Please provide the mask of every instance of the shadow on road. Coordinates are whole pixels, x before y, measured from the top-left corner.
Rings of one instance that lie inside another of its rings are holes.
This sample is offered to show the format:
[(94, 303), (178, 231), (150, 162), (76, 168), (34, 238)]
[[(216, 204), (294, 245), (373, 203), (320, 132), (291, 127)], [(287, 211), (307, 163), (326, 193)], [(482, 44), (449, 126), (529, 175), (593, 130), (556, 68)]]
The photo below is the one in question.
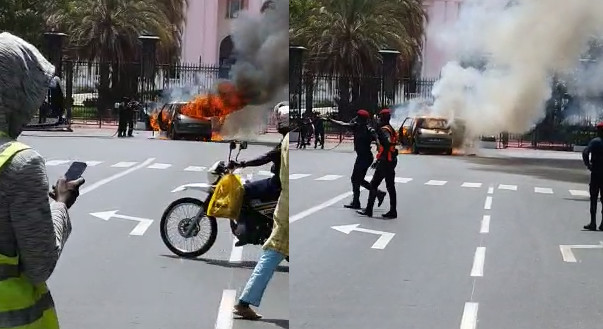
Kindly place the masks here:
[[(261, 319), (257, 320), (251, 320), (255, 322), (260, 322), (272, 324), (280, 328), (289, 329), (289, 320), (279, 319)], [(236, 318), (236, 320), (246, 321), (248, 321), (240, 318)]]
[[(161, 256), (174, 259), (179, 259), (193, 261), (197, 261), (204, 262), (209, 265), (215, 265), (228, 268), (243, 268), (252, 269), (256, 266), (257, 262), (253, 261), (230, 262), (226, 260), (218, 260), (206, 258), (183, 258), (173, 255), (161, 255)], [(289, 273), (289, 266), (278, 266), (275, 272)]]

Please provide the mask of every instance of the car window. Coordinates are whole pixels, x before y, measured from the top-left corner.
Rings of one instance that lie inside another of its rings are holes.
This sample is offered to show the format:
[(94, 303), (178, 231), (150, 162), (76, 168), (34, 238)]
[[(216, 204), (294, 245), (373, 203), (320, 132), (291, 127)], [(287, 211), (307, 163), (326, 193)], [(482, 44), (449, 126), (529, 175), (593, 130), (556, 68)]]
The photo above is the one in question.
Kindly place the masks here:
[(402, 127), (407, 128), (411, 127), (412, 123), (412, 119), (410, 118), (406, 118), (402, 124)]
[(420, 123), (420, 128), (429, 129), (447, 129), (448, 125), (447, 120), (443, 119), (428, 118), (423, 120)]

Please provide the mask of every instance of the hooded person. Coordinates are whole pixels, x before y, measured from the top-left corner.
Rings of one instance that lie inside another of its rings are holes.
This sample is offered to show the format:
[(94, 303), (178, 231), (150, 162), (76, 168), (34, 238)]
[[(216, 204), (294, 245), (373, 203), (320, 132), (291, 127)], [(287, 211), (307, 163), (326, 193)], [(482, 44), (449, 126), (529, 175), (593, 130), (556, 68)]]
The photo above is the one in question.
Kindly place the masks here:
[(52, 298), (46, 284), (56, 265), (71, 230), (71, 225), (68, 210), (74, 203), (79, 193), (79, 188), (84, 182), (83, 178), (68, 182), (63, 178), (59, 179), (50, 194), (44, 160), (40, 154), (26, 145), (16, 141), (25, 126), (29, 124), (38, 108), (42, 104), (55, 69), (34, 46), (9, 33), (0, 33), (0, 328), (57, 329), (59, 325)]

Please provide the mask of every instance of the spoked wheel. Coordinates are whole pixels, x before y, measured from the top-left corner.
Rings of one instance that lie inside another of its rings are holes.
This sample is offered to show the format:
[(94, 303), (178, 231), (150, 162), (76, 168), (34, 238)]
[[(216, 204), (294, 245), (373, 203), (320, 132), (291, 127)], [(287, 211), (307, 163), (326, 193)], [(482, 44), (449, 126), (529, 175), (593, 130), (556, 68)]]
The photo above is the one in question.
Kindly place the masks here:
[(161, 237), (165, 245), (175, 254), (182, 257), (189, 258), (197, 257), (207, 252), (214, 245), (217, 235), (217, 222), (215, 218), (206, 216), (205, 206), (203, 202), (194, 198), (182, 198), (171, 203), (165, 211), (161, 219), (160, 226)]

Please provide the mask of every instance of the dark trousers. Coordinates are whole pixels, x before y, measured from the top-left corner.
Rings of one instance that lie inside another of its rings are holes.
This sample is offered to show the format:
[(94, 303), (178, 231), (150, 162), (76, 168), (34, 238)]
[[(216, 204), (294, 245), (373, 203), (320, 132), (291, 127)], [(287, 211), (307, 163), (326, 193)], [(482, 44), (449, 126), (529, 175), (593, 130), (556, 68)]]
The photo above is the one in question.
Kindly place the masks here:
[[(324, 149), (324, 142), (325, 134), (324, 130), (320, 131), (315, 131), (315, 149), (319, 143), (320, 144), (322, 149), (323, 147)], [(319, 139), (320, 137), (320, 141)]]
[[(596, 226), (597, 208), (597, 203), (600, 195), (603, 195), (603, 173), (591, 173), (591, 177), (589, 186), (590, 198), (590, 205), (591, 225)], [(602, 213), (603, 211), (603, 199), (602, 201)]]
[(128, 132), (128, 136), (132, 137), (133, 136), (134, 124), (134, 120), (133, 115), (130, 115), (127, 119)]
[(369, 190), (372, 188), (369, 182), (365, 180), (366, 175), (368, 170), (373, 162), (373, 157), (371, 153), (364, 155), (357, 155), (354, 166), (352, 174), (351, 179), (353, 194), (353, 199), (352, 204), (360, 204), (360, 188), (361, 186)]
[(127, 124), (128, 124), (127, 119), (123, 111), (120, 111), (119, 115), (118, 130), (118, 137), (124, 137), (126, 136)]
[(398, 160), (395, 160), (391, 162), (380, 162), (375, 171), (373, 178), (370, 183), (370, 190), (369, 197), (366, 209), (367, 211), (372, 212), (372, 211), (378, 191), (378, 188), (382, 181), (385, 180), (386, 186), (387, 191), (389, 195), (390, 205), (390, 210), (388, 211), (396, 212), (397, 208), (396, 203), (397, 199), (395, 185), (395, 168)]
[(305, 149), (308, 142), (307, 138), (308, 132), (307, 134), (307, 130), (302, 128), (301, 130), (300, 128), (300, 135), (297, 144), (297, 148), (303, 148)]

